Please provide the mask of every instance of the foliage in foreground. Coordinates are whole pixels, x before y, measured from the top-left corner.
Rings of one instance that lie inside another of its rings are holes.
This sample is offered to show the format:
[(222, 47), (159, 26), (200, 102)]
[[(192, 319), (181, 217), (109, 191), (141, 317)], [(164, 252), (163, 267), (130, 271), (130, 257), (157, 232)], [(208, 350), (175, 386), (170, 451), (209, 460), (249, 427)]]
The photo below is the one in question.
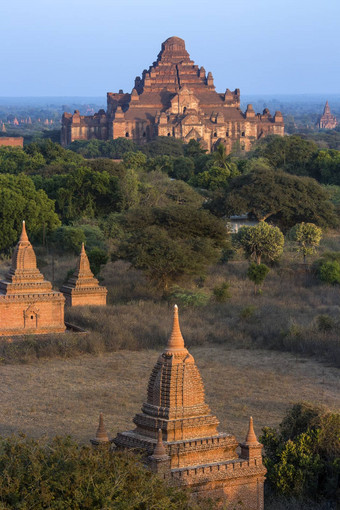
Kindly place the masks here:
[(126, 453), (111, 452), (105, 447), (97, 450), (87, 446), (81, 446), (68, 437), (57, 437), (50, 443), (39, 440), (13, 436), (12, 438), (0, 438), (0, 505), (2, 509), (19, 508), (23, 510), (38, 508), (84, 510), (88, 509), (153, 510), (180, 510), (200, 508), (189, 502), (188, 493), (170, 487), (146, 470), (136, 458)]
[(264, 461), (268, 470), (267, 479), (273, 491), (278, 494), (287, 497), (294, 497), (301, 500), (307, 499), (335, 501), (339, 498), (340, 463), (340, 414), (333, 413), (305, 404), (295, 404), (289, 411), (280, 426), (279, 431), (269, 427), (263, 428), (263, 434), (260, 440), (265, 448), (266, 456)]

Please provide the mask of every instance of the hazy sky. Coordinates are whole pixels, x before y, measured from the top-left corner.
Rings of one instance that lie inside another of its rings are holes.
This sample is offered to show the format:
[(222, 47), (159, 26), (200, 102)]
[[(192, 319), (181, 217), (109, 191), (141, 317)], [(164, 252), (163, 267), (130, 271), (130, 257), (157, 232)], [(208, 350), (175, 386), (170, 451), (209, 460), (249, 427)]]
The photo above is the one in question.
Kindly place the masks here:
[(82, 95), (105, 96), (107, 91), (131, 91), (135, 78), (156, 59), (162, 42), (172, 35), (185, 39), (187, 49), (195, 63), (214, 74), (216, 89), (220, 92), (238, 87), (242, 93), (340, 93), (340, 0), (119, 0), (15, 0), (10, 2), (2, 0), (0, 11), (1, 39), (0, 80), (0, 96), (45, 96)]

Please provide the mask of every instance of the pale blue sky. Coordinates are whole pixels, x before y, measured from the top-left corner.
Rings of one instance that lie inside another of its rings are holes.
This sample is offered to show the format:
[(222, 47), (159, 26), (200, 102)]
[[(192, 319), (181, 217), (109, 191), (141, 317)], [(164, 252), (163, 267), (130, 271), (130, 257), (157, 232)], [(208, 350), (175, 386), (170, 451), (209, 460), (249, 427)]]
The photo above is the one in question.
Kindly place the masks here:
[(213, 73), (217, 90), (240, 88), (241, 94), (298, 93), (340, 93), (340, 0), (167, 0), (15, 0), (0, 6), (1, 48), (1, 67), (0, 96), (45, 96), (82, 95), (105, 96), (107, 91), (131, 91), (135, 77), (155, 61), (162, 42), (171, 35), (185, 39), (187, 49), (195, 62)]

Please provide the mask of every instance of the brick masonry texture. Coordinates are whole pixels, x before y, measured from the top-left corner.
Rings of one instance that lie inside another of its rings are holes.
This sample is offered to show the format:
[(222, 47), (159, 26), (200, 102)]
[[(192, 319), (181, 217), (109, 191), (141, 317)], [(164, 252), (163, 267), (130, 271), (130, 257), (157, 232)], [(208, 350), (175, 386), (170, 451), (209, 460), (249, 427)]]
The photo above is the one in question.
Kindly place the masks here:
[(0, 146), (18, 147), (23, 148), (23, 144), (24, 140), (23, 137), (0, 137)]
[[(147, 462), (153, 471), (176, 485), (191, 487), (194, 497), (213, 497), (233, 509), (241, 500), (246, 510), (263, 510), (263, 487), (266, 471), (262, 463), (262, 445), (258, 442), (254, 431), (252, 418), (250, 418), (248, 434), (244, 442), (239, 444), (234, 435), (217, 431), (219, 421), (211, 412), (205, 401), (205, 394), (202, 380), (194, 359), (185, 347), (179, 324), (177, 307), (175, 305), (173, 328), (167, 347), (160, 356), (150, 376), (146, 401), (133, 420), (136, 426), (133, 430), (119, 433), (113, 441), (117, 448), (128, 448), (146, 451)], [(242, 453), (236, 453), (239, 446)]]
[(13, 254), (11, 267), (5, 279), (0, 281), (0, 336), (54, 333), (61, 333), (65, 331), (64, 316), (64, 298), (62, 294), (53, 290), (50, 282), (46, 281), (37, 267), (35, 253), (26, 233), (25, 222), (23, 222), (23, 229), (18, 243)]
[(85, 250), (84, 243), (82, 243), (81, 253), (78, 262), (76, 270), (66, 283), (62, 287), (60, 290), (64, 295), (66, 304), (68, 306), (106, 305), (107, 290), (105, 287), (99, 286), (98, 280), (94, 276), (91, 270), (88, 258)]
[(284, 124), (282, 115), (278, 110), (273, 117), (267, 108), (260, 114), (256, 114), (251, 104), (244, 114), (240, 108), (240, 90), (231, 91), (227, 88), (224, 93), (216, 93), (212, 73), (207, 74), (204, 68), (194, 64), (186, 50), (184, 40), (173, 36), (163, 43), (157, 60), (148, 70), (144, 70), (141, 77), (137, 76), (131, 93), (107, 93), (107, 111), (101, 110), (93, 116), (81, 116), (77, 110), (72, 114), (64, 112), (62, 120), (61, 142), (65, 147), (75, 140), (86, 140), (95, 139), (106, 140), (126, 137), (141, 145), (159, 136), (172, 136), (187, 142), (192, 139), (199, 141), (202, 146), (209, 151), (213, 150), (221, 143), (225, 145), (227, 152), (231, 151), (235, 143), (239, 143), (241, 149), (248, 151), (254, 141), (270, 134), (284, 135)]

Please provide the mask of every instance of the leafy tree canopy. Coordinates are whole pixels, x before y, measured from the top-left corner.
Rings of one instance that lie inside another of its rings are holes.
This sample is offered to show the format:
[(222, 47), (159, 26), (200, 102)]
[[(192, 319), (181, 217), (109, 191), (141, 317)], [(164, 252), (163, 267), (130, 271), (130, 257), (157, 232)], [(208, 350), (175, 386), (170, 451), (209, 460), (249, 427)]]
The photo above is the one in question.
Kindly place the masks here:
[(259, 221), (269, 219), (278, 224), (284, 229), (291, 227), (300, 222), (312, 222), (321, 227), (334, 226), (337, 221), (334, 211), (334, 207), (329, 200), (328, 193), (312, 178), (293, 176), (284, 172), (259, 169), (248, 174), (242, 175), (232, 180), (229, 189), (216, 195), (207, 206), (216, 214), (222, 216), (250, 213)]
[[(5, 510), (15, 508), (26, 510), (37, 508), (85, 510), (117, 509), (130, 510), (152, 509), (157, 510), (198, 510), (200, 505), (190, 502), (189, 494), (182, 490), (168, 487), (165, 482), (145, 469), (139, 459), (126, 452), (113, 452), (104, 447), (96, 449), (86, 446), (80, 446), (68, 437), (58, 437), (48, 444), (42, 440), (27, 439), (25, 436), (13, 437), (6, 439), (0, 439), (0, 494), (1, 508)], [(209, 504), (203, 508), (213, 508)]]
[(46, 194), (43, 190), (36, 190), (32, 179), (20, 173), (18, 176), (4, 174), (0, 176), (0, 250), (9, 250), (18, 239), (22, 229), (22, 221), (25, 220), (28, 232), (34, 235), (41, 234), (44, 228), (46, 232), (52, 231), (60, 225), (60, 220), (55, 212), (54, 201), (48, 198)]
[(304, 261), (308, 255), (312, 255), (316, 251), (316, 247), (319, 246), (322, 236), (322, 229), (318, 227), (312, 223), (306, 223), (302, 222), (302, 223), (295, 225), (289, 232), (289, 238), (297, 244), (297, 251), (303, 255)]
[(265, 448), (266, 455), (264, 462), (268, 470), (267, 479), (273, 491), (284, 496), (293, 496), (301, 500), (312, 499), (317, 500), (326, 499), (331, 502), (336, 500), (339, 481), (340, 467), (339, 463), (340, 453), (340, 414), (333, 413), (305, 404), (295, 404), (288, 412), (281, 424), (279, 430), (266, 427), (260, 439)]
[(183, 278), (203, 273), (208, 265), (218, 259), (225, 241), (226, 233), (224, 224), (205, 211), (188, 205), (186, 207), (175, 205), (165, 207), (141, 208), (136, 210), (132, 209), (125, 214), (122, 221), (125, 235), (118, 249), (118, 255), (127, 260), (136, 268), (144, 270), (149, 278), (155, 281), (165, 292), (168, 288), (169, 284)]
[(247, 257), (255, 260), (257, 264), (261, 264), (262, 258), (273, 261), (281, 255), (283, 251), (284, 241), (284, 237), (279, 228), (268, 224), (261, 220), (256, 226), (245, 226), (241, 227), (236, 235), (236, 240), (243, 248)]

